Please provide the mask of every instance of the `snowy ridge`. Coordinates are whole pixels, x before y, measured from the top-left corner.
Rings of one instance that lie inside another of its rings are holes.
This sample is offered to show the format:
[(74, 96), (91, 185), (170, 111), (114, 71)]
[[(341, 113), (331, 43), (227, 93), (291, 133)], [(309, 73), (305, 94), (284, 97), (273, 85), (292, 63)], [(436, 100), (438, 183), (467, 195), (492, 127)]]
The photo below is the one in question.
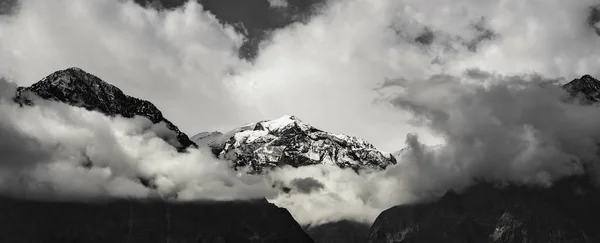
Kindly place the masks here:
[(390, 154), (379, 151), (371, 144), (362, 139), (351, 136), (325, 132), (303, 122), (294, 116), (287, 115), (280, 118), (247, 125), (233, 130), (213, 140), (209, 145), (217, 156), (222, 159), (233, 161), (237, 167), (249, 167), (254, 172), (261, 172), (266, 169), (286, 165), (295, 167), (316, 164), (329, 164), (336, 165), (342, 168), (351, 168), (357, 171), (363, 169), (383, 169), (392, 164), (396, 164), (396, 159)]
[(162, 113), (155, 105), (148, 101), (139, 99), (126, 95), (118, 88), (79, 68), (74, 67), (68, 69), (57, 71), (51, 74), (40, 81), (28, 87), (18, 87), (14, 101), (22, 105), (34, 105), (34, 101), (37, 97), (48, 100), (52, 100), (83, 108), (100, 112), (108, 116), (114, 116), (118, 115), (129, 118), (136, 116), (144, 116), (154, 123), (164, 122), (169, 130), (174, 132), (176, 139), (164, 139), (169, 142), (180, 151), (184, 151), (187, 147), (197, 147), (194, 143), (170, 121), (163, 117)]

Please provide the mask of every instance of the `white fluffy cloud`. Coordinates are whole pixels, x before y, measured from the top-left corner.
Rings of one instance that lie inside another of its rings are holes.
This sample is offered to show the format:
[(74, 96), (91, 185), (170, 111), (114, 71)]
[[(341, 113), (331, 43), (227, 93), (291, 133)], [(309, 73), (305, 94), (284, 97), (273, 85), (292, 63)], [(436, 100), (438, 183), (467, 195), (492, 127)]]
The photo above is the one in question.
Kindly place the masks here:
[(244, 112), (237, 109), (237, 101), (224, 87), (223, 78), (233, 72), (236, 66), (245, 65), (237, 57), (235, 48), (241, 44), (241, 37), (230, 27), (220, 25), (216, 19), (196, 3), (190, 2), (181, 9), (170, 12), (160, 12), (142, 8), (129, 1), (117, 1), (95, 0), (91, 1), (71, 0), (46, 1), (42, 0), (23, 0), (19, 12), (15, 17), (4, 17), (0, 23), (0, 72), (16, 81), (19, 85), (28, 85), (37, 81), (54, 71), (76, 66), (94, 74), (124, 90), (128, 94), (155, 102), (169, 119), (173, 120), (187, 131), (192, 133), (202, 129), (224, 129), (240, 124), (239, 115)]
[[(111, 118), (99, 113), (59, 103), (40, 100), (36, 100), (36, 106), (27, 106), (21, 107), (11, 100), (13, 94), (7, 93), (0, 98), (0, 132), (3, 136), (0, 140), (0, 149), (3, 155), (0, 165), (1, 171), (0, 190), (23, 195), (82, 198), (111, 196), (124, 197), (171, 197), (175, 195), (180, 199), (204, 199), (227, 200), (271, 196), (275, 193), (265, 179), (231, 171), (229, 163), (215, 159), (210, 152), (193, 149), (186, 153), (179, 153), (158, 135), (165, 132), (160, 125), (154, 125), (147, 118), (139, 117), (132, 119), (119, 117)], [(140, 178), (153, 181), (157, 190), (152, 190), (144, 186)], [(10, 87), (10, 83), (3, 82), (2, 86)]]

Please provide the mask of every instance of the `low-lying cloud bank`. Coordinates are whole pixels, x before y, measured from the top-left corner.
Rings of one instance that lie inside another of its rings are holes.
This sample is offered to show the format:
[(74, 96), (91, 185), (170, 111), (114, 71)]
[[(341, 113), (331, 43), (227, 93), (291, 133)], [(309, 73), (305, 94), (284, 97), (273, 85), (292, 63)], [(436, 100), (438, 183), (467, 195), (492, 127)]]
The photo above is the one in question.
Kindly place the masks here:
[[(50, 199), (87, 199), (97, 197), (149, 197), (191, 199), (227, 200), (265, 197), (274, 194), (268, 183), (262, 178), (232, 171), (229, 163), (215, 159), (209, 151), (191, 150), (187, 153), (178, 153), (174, 148), (158, 136), (165, 131), (142, 116), (131, 119), (119, 117), (111, 118), (99, 113), (51, 101), (37, 100), (35, 106), (20, 106), (13, 101), (15, 86), (2, 80), (1, 86), (3, 90), (0, 100), (0, 149), (3, 155), (0, 165), (0, 187), (3, 191), (21, 196), (44, 197)], [(143, 183), (144, 179), (152, 181), (155, 189), (151, 189)]]

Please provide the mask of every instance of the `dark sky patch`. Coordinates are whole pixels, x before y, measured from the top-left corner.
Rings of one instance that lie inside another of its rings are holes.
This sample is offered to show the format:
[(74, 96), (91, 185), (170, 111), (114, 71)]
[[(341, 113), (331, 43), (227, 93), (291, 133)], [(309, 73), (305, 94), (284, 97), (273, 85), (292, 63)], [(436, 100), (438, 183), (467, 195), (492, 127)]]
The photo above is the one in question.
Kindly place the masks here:
[(588, 15), (588, 19), (587, 22), (590, 27), (600, 36), (600, 4), (595, 6), (590, 7), (590, 11)]
[[(268, 34), (274, 30), (282, 28), (295, 22), (307, 20), (321, 5), (325, 3), (325, 0), (287, 0), (288, 4), (286, 8), (277, 8), (271, 7), (268, 0), (198, 0), (199, 3), (208, 11), (215, 15), (222, 23), (232, 25), (238, 32), (246, 34), (246, 40), (240, 48), (239, 53), (240, 57), (248, 59), (253, 59), (258, 53), (259, 44), (270, 36)], [(179, 7), (185, 4), (188, 0), (133, 0), (137, 3), (143, 6), (148, 7), (171, 9)]]

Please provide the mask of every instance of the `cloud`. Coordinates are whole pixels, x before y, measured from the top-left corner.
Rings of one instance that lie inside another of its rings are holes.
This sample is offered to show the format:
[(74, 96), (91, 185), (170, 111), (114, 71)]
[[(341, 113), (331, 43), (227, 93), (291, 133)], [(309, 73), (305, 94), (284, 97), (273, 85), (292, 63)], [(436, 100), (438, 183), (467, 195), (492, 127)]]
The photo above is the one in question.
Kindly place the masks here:
[(288, 5), (288, 4), (287, 0), (270, 0), (268, 1), (270, 6), (276, 8), (287, 7)]
[[(435, 77), (430, 79), (408, 82), (403, 87), (405, 92), (390, 101), (398, 108), (412, 112), (420, 122), (445, 139), (445, 144), (435, 149), (426, 149), (416, 136), (409, 136), (406, 141), (410, 150), (405, 155), (406, 163), (413, 163), (420, 168), (418, 175), (428, 180), (417, 179), (421, 183), (413, 183), (424, 189), (428, 187), (446, 189), (454, 187), (463, 187), (477, 180), (531, 184), (551, 185), (554, 180), (571, 175), (583, 173), (587, 167), (591, 173), (597, 173), (597, 162), (600, 158), (596, 154), (600, 132), (594, 124), (600, 121), (600, 109), (596, 106), (585, 106), (565, 102), (568, 94), (557, 85), (555, 80), (545, 80), (536, 75), (528, 76), (506, 76), (495, 74), (484, 75), (480, 73), (474, 76), (489, 78), (472, 80), (462, 77)], [(393, 175), (402, 166), (385, 172)]]
[(201, 129), (224, 130), (244, 122), (240, 117), (246, 111), (237, 109), (235, 97), (229, 93), (223, 79), (235, 72), (236, 67), (247, 65), (238, 58), (236, 48), (241, 45), (242, 37), (232, 27), (221, 25), (217, 19), (196, 3), (190, 2), (180, 9), (160, 12), (143, 8), (129, 1), (96, 1), (62, 0), (50, 2), (41, 0), (22, 0), (19, 13), (14, 16), (3, 16), (0, 22), (1, 56), (0, 72), (21, 85), (29, 85), (58, 70), (73, 66), (79, 67), (96, 75), (120, 88), (127, 94), (152, 101), (171, 119), (186, 131), (193, 132)]
[[(274, 195), (269, 183), (262, 178), (232, 171), (229, 163), (215, 159), (210, 152), (193, 149), (186, 153), (179, 153), (170, 145), (160, 138), (166, 131), (161, 124), (153, 124), (147, 118), (139, 117), (132, 119), (120, 117), (111, 118), (98, 113), (60, 103), (38, 100), (33, 107), (25, 106), (21, 107), (11, 99), (15, 95), (5, 92), (0, 99), (0, 149), (4, 157), (0, 161), (0, 190), (7, 193), (51, 199), (86, 199), (100, 197), (174, 197), (183, 200), (201, 199), (222, 200), (257, 198)], [(150, 180), (155, 189), (143, 185), (139, 178)], [(2, 80), (0, 87), (15, 86)]]
[(310, 177), (306, 177), (308, 178), (296, 178), (291, 181), (292, 186), (293, 186), (301, 193), (311, 193), (312, 191), (316, 191), (320, 190), (324, 188), (324, 185), (320, 182)]

